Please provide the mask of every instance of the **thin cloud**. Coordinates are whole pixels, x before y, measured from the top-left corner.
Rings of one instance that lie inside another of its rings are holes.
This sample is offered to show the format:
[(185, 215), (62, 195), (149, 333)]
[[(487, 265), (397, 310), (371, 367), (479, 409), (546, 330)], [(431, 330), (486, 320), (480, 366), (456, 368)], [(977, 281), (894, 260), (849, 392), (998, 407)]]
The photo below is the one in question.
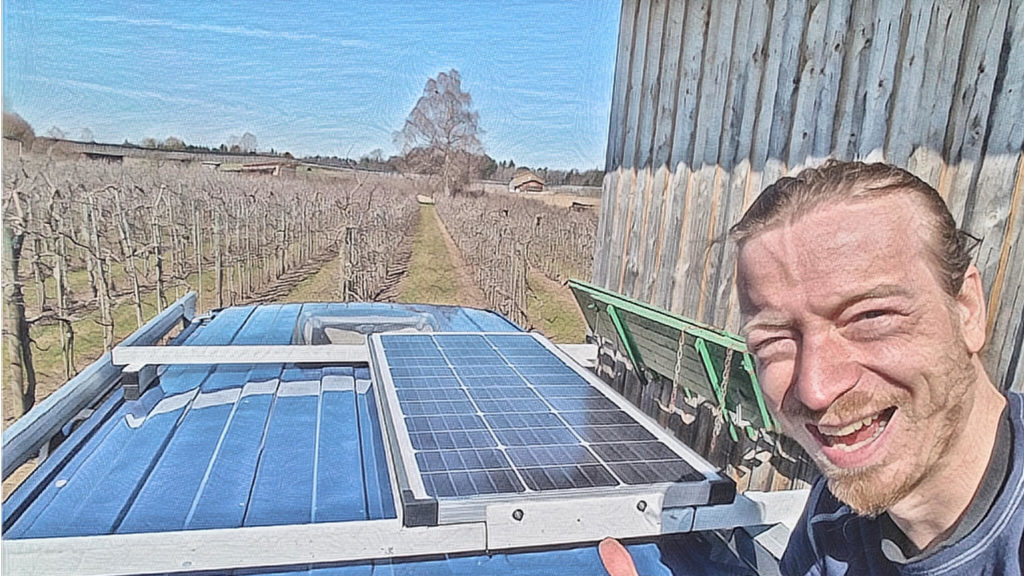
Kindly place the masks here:
[(366, 43), (361, 41), (327, 38), (318, 35), (297, 33), (284, 31), (273, 31), (257, 28), (242, 26), (225, 26), (209, 24), (193, 24), (157, 19), (133, 19), (114, 16), (84, 17), (84, 22), (99, 23), (111, 23), (147, 27), (168, 28), (174, 30), (188, 32), (209, 32), (226, 35), (278, 40), (282, 39), (298, 41), (310, 40), (330, 44), (334, 44), (346, 47), (367, 47)]
[(59, 79), (35, 75), (28, 77), (33, 80), (46, 83), (104, 93), (129, 98), (143, 100), (158, 100), (169, 103), (195, 105), (204, 103), (198, 100), (179, 97), (164, 93), (153, 91), (130, 89), (111, 86), (69, 79)]

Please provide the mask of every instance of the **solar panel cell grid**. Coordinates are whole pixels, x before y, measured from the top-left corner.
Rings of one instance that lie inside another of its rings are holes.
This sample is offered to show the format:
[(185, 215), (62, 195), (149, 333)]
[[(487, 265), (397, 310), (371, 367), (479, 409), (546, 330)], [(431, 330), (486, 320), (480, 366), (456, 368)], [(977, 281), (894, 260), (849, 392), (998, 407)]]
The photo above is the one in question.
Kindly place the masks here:
[(441, 388), (421, 388), (401, 389), (397, 391), (399, 399), (404, 402), (419, 402), (437, 400), (467, 400), (466, 392), (458, 388)]
[(683, 459), (530, 335), (421, 334), (417, 335), (382, 335), (380, 341), (418, 467), (427, 495), (438, 498), (466, 497), (487, 494), (606, 487), (703, 479)]
[(457, 449), (493, 447), (498, 446), (492, 435), (486, 431), (439, 431), (437, 432), (415, 433), (410, 434), (412, 445), (417, 450), (434, 450), (443, 449), (450, 450)]

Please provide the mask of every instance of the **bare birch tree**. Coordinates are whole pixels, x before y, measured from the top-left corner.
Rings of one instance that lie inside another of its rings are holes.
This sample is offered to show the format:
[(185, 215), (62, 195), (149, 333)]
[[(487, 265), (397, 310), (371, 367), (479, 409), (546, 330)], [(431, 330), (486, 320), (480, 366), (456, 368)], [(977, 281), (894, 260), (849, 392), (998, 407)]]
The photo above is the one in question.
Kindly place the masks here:
[(401, 148), (409, 167), (416, 171), (439, 176), (444, 196), (450, 196), (456, 192), (469, 180), (475, 159), (483, 153), (478, 113), (474, 111), (470, 93), (462, 90), (460, 73), (454, 69), (427, 80), (423, 93), (408, 116), (402, 129), (394, 134), (395, 143)]

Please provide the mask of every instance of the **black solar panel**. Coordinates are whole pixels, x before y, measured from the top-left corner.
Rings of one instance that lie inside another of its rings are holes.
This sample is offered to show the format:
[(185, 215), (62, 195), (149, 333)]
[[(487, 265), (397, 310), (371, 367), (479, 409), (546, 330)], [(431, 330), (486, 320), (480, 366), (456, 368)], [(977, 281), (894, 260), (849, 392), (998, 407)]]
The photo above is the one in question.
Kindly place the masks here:
[(384, 358), (381, 368), (389, 372), (427, 496), (441, 499), (495, 494), (533, 492), (705, 480), (691, 465), (529, 334), (394, 334), (379, 336)]

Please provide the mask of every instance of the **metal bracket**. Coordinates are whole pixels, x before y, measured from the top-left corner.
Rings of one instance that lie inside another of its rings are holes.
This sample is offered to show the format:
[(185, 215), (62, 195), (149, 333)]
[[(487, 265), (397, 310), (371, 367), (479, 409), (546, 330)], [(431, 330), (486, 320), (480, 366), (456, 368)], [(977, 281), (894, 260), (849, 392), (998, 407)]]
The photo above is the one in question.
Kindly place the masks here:
[(122, 369), (121, 383), (124, 399), (130, 401), (138, 400), (146, 390), (159, 381), (159, 377), (157, 373), (157, 366), (153, 364), (131, 364)]
[(555, 501), (528, 501), (503, 503), (487, 506), (486, 517), (488, 549), (514, 548), (599, 540), (610, 535), (619, 538), (651, 536), (662, 533), (662, 511), (663, 493), (650, 493), (637, 495), (590, 498), (578, 498)]
[(620, 340), (631, 363), (642, 385), (646, 387), (647, 381), (644, 365), (639, 351), (636, 347), (628, 328), (620, 317), (617, 308), (611, 304), (606, 304), (606, 311), (612, 321)]
[(742, 364), (750, 379), (754, 393), (762, 419), (767, 429), (778, 431), (778, 427), (771, 414), (767, 409), (753, 363), (749, 353), (744, 353), (742, 357)]

